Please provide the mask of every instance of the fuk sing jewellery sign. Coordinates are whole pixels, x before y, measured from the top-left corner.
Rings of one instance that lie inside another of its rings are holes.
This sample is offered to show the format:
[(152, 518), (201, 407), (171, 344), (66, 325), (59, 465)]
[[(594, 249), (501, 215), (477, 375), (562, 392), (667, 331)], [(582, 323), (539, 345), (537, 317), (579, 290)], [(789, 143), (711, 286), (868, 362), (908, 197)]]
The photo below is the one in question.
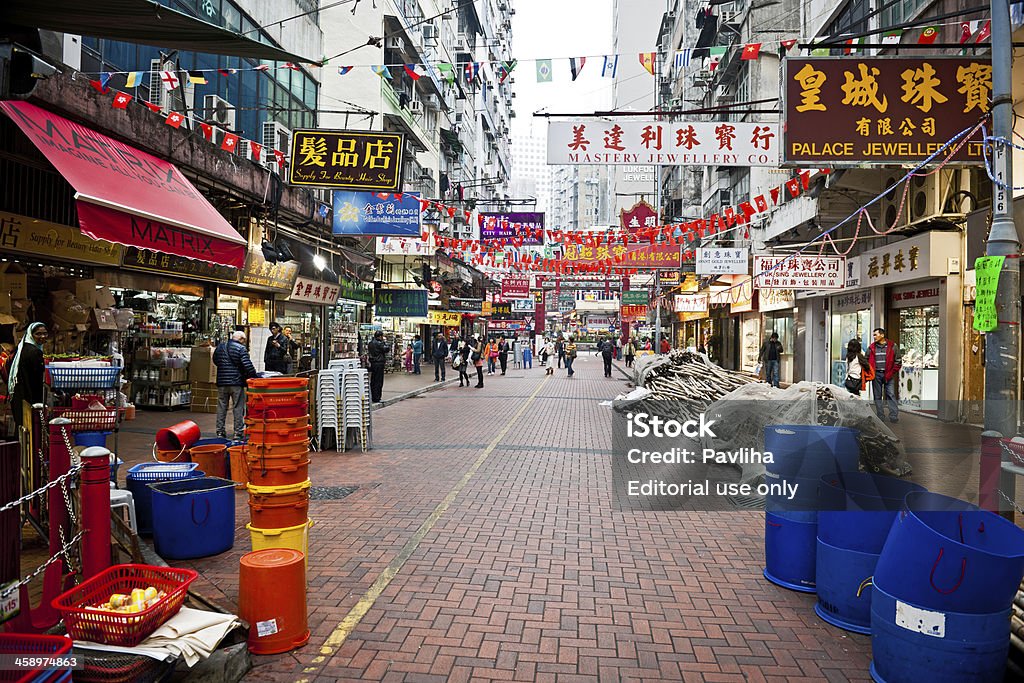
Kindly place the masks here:
[[(876, 57), (792, 58), (785, 61), (785, 140), (783, 156), (786, 162), (801, 164), (919, 163), (937, 152), (957, 134), (975, 125), (988, 113), (992, 82), (991, 62), (985, 58), (951, 57), (904, 58)], [(979, 163), (983, 157), (981, 134), (979, 130), (952, 158), (953, 163)]]
[(339, 189), (397, 192), (402, 191), (402, 159), (404, 139), (403, 134), (367, 131), (325, 130), (296, 130), (293, 134), (290, 179), (291, 185), (315, 186)]
[(845, 257), (798, 256), (754, 256), (754, 286), (759, 289), (779, 289), (840, 290), (845, 287)]

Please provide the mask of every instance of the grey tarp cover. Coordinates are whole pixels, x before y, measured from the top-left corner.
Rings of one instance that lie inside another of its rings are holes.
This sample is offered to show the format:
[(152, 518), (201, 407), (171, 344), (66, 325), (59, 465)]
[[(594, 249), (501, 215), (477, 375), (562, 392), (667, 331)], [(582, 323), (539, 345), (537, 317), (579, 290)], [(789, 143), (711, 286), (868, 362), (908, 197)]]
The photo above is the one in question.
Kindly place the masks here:
[(210, 54), (228, 55), (258, 59), (313, 64), (320, 60), (295, 55), (279, 48), (256, 41), (149, 0), (1, 0), (0, 5), (0, 22), (53, 31)]

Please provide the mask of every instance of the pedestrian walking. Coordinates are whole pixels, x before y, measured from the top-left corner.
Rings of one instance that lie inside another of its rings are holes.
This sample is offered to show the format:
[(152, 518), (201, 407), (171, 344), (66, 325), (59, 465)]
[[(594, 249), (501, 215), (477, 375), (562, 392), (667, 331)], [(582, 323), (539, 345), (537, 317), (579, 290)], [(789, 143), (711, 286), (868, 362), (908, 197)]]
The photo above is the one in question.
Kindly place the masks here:
[(626, 367), (632, 369), (637, 349), (637, 344), (631, 336), (627, 341), (623, 348), (623, 351)]
[(765, 370), (765, 376), (768, 383), (774, 387), (779, 388), (780, 382), (780, 368), (781, 356), (783, 352), (783, 346), (779, 340), (779, 334), (773, 331), (768, 339), (762, 345), (759, 351), (758, 358), (759, 363), (763, 362)]
[(446, 368), (446, 364), (449, 352), (449, 347), (442, 333), (438, 332), (434, 336), (433, 344), (431, 354), (434, 364), (436, 382), (445, 381)]
[(423, 354), (423, 342), (420, 335), (414, 335), (414, 341), (412, 346), (413, 356), (413, 374), (417, 375), (421, 374), (421, 361)]
[(664, 355), (664, 354), (668, 354), (671, 350), (671, 344), (667, 338), (662, 338), (660, 345), (660, 353)]
[(368, 345), (368, 355), (370, 375), (371, 403), (377, 403), (381, 401), (387, 355), (387, 346), (384, 340), (384, 332), (377, 330)]
[(413, 350), (412, 343), (408, 343), (405, 350), (403, 355), (404, 365), (406, 372), (412, 374), (413, 372)]
[(483, 355), (484, 351), (482, 341), (477, 334), (473, 336), (469, 345), (470, 349), (470, 359), (476, 369), (477, 375), (477, 381), (476, 388), (484, 388), (483, 375), (483, 366), (484, 362)]
[(502, 376), (506, 375), (509, 351), (510, 351), (509, 344), (503, 335), (498, 338), (498, 359)]
[(33, 322), (27, 328), (22, 340), (18, 345), (14, 355), (7, 366), (7, 396), (10, 397), (12, 416), (16, 427), (31, 425), (31, 421), (25, 422), (26, 406), (44, 403), (44, 388), (45, 366), (43, 347), (48, 336), (47, 326), (40, 322)]
[(851, 394), (859, 396), (867, 382), (874, 379), (874, 372), (867, 357), (863, 354), (861, 342), (857, 339), (851, 339), (848, 344), (846, 353), (847, 371), (844, 385)]
[(598, 347), (601, 353), (604, 364), (604, 376), (608, 378), (612, 377), (612, 363), (614, 352), (613, 342), (609, 338), (604, 338), (600, 343)]
[(273, 321), (269, 326), (270, 335), (268, 339), (264, 354), (264, 365), (266, 370), (283, 374), (287, 374), (289, 370), (289, 353), (292, 342), (284, 336), (281, 325)]
[(227, 410), (231, 402), (233, 411), (233, 440), (240, 441), (244, 439), (244, 422), (246, 406), (245, 399), (245, 386), (248, 379), (256, 377), (257, 373), (245, 346), (246, 334), (241, 331), (234, 331), (227, 341), (223, 342), (215, 349), (213, 360), (217, 370), (218, 401), (216, 419), (216, 436), (227, 439), (226, 424)]
[(544, 357), (546, 366), (546, 375), (553, 375), (554, 373), (555, 367), (551, 365), (551, 361), (555, 356), (554, 343), (551, 339), (546, 339), (544, 345)]
[(533, 355), (532, 350), (528, 342), (523, 344), (522, 345), (522, 364), (524, 369), (532, 369), (532, 361)]
[(563, 349), (565, 362), (567, 370), (567, 376), (570, 378), (574, 376), (573, 363), (577, 357), (577, 347), (571, 335), (565, 341)]
[(459, 375), (460, 387), (463, 386), (467, 387), (472, 386), (468, 372), (470, 364), (471, 347), (468, 340), (460, 339), (458, 343), (459, 345), (455, 360)]
[(564, 361), (565, 361), (565, 341), (560, 333), (554, 344), (554, 350), (558, 360), (558, 369), (561, 369)]
[(884, 422), (884, 412), (885, 402), (888, 402), (890, 419), (891, 423), (898, 423), (899, 413), (896, 395), (896, 381), (903, 363), (895, 342), (886, 339), (886, 332), (884, 328), (876, 328), (873, 333), (874, 342), (869, 346), (868, 355), (868, 361), (874, 373), (874, 378), (872, 382), (872, 389), (877, 415)]
[(541, 367), (545, 367), (552, 352), (549, 346), (549, 341), (547, 338), (543, 338), (540, 343), (538, 351)]
[(490, 375), (496, 371), (497, 362), (499, 353), (497, 343), (495, 339), (491, 336), (485, 346), (484, 351), (484, 358), (486, 358), (487, 366), (487, 374)]

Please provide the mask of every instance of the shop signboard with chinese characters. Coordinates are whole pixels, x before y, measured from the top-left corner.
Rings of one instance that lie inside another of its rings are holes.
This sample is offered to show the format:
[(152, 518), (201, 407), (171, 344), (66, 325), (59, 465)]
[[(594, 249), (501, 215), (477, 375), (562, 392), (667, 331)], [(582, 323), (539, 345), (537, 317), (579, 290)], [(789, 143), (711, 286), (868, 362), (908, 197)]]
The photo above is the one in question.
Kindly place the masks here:
[(663, 270), (659, 272), (659, 282), (660, 286), (672, 286), (679, 285), (681, 281), (681, 275), (679, 270), (672, 269), (674, 270)]
[(959, 263), (955, 262), (955, 269), (951, 267), (951, 259), (958, 259), (960, 252), (960, 233), (931, 231), (879, 248), (865, 252), (860, 256), (862, 269), (861, 286), (870, 287), (932, 277), (940, 277), (959, 272)]
[[(785, 66), (785, 142), (783, 155), (787, 163), (833, 165), (874, 163), (883, 164), (922, 162), (943, 148), (947, 141), (975, 124), (988, 113), (992, 84), (992, 68), (989, 59), (974, 57), (845, 57), (787, 58)], [(983, 158), (982, 133), (979, 129), (952, 158), (953, 163), (979, 163)]]
[(656, 269), (679, 268), (682, 263), (681, 250), (680, 246), (665, 244), (643, 245), (633, 244), (626, 246), (619, 244), (593, 247), (573, 244), (565, 245), (564, 259), (571, 262), (594, 263), (622, 257), (620, 261), (613, 261), (613, 267)]
[(293, 261), (270, 263), (264, 258), (261, 249), (250, 244), (250, 248), (247, 254), (245, 264), (240, 279), (240, 283), (278, 292), (290, 292), (297, 276), (299, 271), (299, 262)]
[(536, 303), (532, 295), (530, 299), (514, 300), (511, 303), (513, 313), (533, 313), (536, 308)]
[(706, 294), (679, 294), (674, 297), (673, 304), (675, 313), (698, 313), (707, 312), (709, 308), (709, 296)]
[(667, 165), (714, 166), (758, 166), (777, 167), (780, 162), (780, 140), (778, 123), (712, 122), (684, 121), (672, 123), (654, 120), (610, 121), (591, 119), (551, 121), (548, 125), (547, 163), (563, 165)]
[(333, 194), (333, 235), (377, 235), (420, 236), (422, 228), (419, 193), (392, 194), (388, 193), (340, 191), (335, 190)]
[(365, 304), (373, 304), (373, 289), (359, 281), (342, 278), (339, 283), (339, 299), (358, 302)]
[(123, 268), (166, 275), (174, 275), (187, 278), (221, 283), (236, 284), (239, 280), (239, 270), (233, 267), (161, 252), (129, 246), (123, 246)]
[(558, 296), (557, 304), (559, 313), (568, 313), (574, 310), (576, 306), (576, 302), (575, 295), (571, 292), (561, 292)]
[(850, 290), (861, 286), (861, 259), (858, 255), (854, 257), (848, 257), (846, 261), (846, 288)]
[(768, 312), (791, 309), (796, 306), (796, 300), (794, 291), (785, 289), (761, 289), (758, 293), (758, 308), (760, 312)]
[(480, 239), (485, 240), (521, 238), (523, 245), (537, 246), (543, 244), (543, 240), (539, 237), (528, 236), (528, 231), (543, 230), (545, 225), (545, 214), (541, 212), (506, 212), (502, 213), (478, 213), (478, 222), (480, 230)]
[(82, 234), (78, 228), (39, 220), (11, 213), (0, 211), (0, 248), (15, 252), (29, 254), (45, 254), (50, 258), (61, 261), (74, 261), (100, 265), (120, 266), (122, 261), (122, 246), (105, 240), (94, 240)]
[(430, 310), (427, 317), (428, 324), (432, 325), (450, 327), (457, 327), (461, 324), (462, 318), (462, 314), (457, 312)]
[(710, 247), (708, 248), (698, 248), (696, 258), (696, 273), (702, 275), (749, 274), (749, 248), (745, 247)]
[(841, 290), (845, 285), (845, 257), (834, 257), (792, 255), (794, 256), (754, 256), (754, 280), (756, 289), (764, 289)]
[(650, 300), (650, 296), (647, 290), (628, 290), (621, 293), (621, 301), (622, 305), (648, 305)]
[(646, 320), (648, 313), (648, 308), (647, 304), (639, 305), (624, 304), (620, 306), (619, 318), (624, 322), (630, 322), (642, 320)]
[(292, 150), (289, 181), (292, 185), (315, 186), (337, 189), (388, 192), (402, 192), (402, 165), (404, 134), (370, 131), (326, 130), (295, 130), (292, 135)]
[(531, 298), (530, 291), (530, 277), (526, 276), (505, 275), (502, 279), (501, 284), (501, 297), (506, 300), (527, 299)]
[(449, 297), (449, 310), (462, 313), (468, 313), (480, 315), (483, 311), (484, 299), (467, 298)]
[(863, 290), (840, 295), (833, 297), (830, 308), (832, 313), (853, 312), (870, 308), (872, 304), (872, 292), (868, 288)]
[(658, 227), (658, 215), (656, 209), (644, 200), (641, 200), (628, 210), (624, 209), (620, 209), (620, 224), (623, 229), (630, 230)]
[(376, 237), (375, 250), (377, 255), (422, 256), (433, 256), (435, 249), (431, 243), (425, 242), (417, 238), (396, 237), (392, 236)]
[(511, 315), (512, 311), (512, 306), (510, 302), (485, 302), (484, 315), (505, 316)]
[(319, 281), (300, 276), (296, 280), (291, 294), (288, 298), (289, 301), (332, 306), (337, 304), (340, 288), (338, 284)]
[(733, 278), (732, 290), (730, 293), (730, 313), (747, 312), (753, 311), (754, 290), (752, 277), (747, 276)]
[(426, 290), (418, 289), (413, 290), (401, 289), (377, 289), (374, 293), (374, 314), (378, 317), (417, 318), (428, 318), (428, 299)]

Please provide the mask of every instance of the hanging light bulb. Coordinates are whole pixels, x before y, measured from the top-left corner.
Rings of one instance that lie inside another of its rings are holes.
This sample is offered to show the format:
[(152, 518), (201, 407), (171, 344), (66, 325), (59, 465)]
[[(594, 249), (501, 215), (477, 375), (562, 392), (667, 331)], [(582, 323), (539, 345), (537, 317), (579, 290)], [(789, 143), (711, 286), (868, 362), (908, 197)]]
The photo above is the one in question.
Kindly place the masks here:
[(320, 254), (318, 253), (313, 256), (313, 265), (318, 271), (322, 271), (326, 268), (327, 264), (326, 259)]

